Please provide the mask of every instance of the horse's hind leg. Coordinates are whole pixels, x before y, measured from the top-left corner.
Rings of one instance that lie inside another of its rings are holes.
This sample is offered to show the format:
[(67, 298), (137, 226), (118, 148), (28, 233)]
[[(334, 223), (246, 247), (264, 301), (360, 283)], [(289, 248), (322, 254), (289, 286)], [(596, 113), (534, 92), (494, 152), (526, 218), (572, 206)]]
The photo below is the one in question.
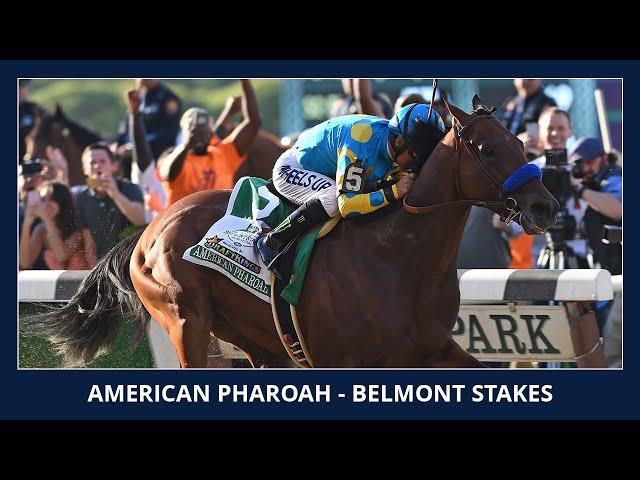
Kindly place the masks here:
[(222, 336), (223, 339), (231, 343), (244, 352), (248, 360), (254, 368), (290, 368), (294, 366), (289, 358), (285, 356), (279, 356), (275, 355), (271, 352), (251, 341), (245, 337), (227, 329)]
[(171, 340), (176, 350), (181, 368), (207, 368), (208, 348), (210, 338), (209, 333), (210, 326), (207, 320), (206, 312), (200, 311), (193, 311), (190, 309), (181, 308), (179, 313), (173, 313), (174, 320), (168, 328), (168, 332)]
[(485, 365), (463, 349), (450, 337), (449, 337), (444, 347), (435, 358), (430, 359), (424, 367), (431, 368), (486, 368), (486, 365)]
[(254, 368), (293, 368), (294, 366), (292, 362), (288, 357), (286, 358), (276, 356), (256, 345), (252, 346), (245, 351), (246, 352), (250, 362)]

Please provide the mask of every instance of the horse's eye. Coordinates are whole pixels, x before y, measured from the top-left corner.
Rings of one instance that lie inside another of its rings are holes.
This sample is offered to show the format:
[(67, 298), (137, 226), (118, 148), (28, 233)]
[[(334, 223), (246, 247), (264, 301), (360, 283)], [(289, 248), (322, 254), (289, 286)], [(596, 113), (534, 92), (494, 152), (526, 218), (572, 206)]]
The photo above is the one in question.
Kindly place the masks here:
[(493, 150), (490, 146), (484, 145), (481, 150), (481, 153), (484, 155), (489, 156), (493, 155), (494, 151)]

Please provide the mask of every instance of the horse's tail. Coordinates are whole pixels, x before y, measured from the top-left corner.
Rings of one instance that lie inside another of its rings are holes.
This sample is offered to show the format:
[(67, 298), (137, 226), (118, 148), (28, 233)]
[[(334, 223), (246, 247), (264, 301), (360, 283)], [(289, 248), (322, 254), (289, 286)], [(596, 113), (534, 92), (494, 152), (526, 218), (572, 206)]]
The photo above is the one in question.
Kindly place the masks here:
[(149, 316), (133, 288), (129, 273), (129, 262), (142, 230), (117, 244), (89, 273), (83, 280), (78, 291), (68, 303), (61, 308), (51, 308), (48, 312), (21, 319), (21, 329), (24, 334), (48, 338), (55, 346), (58, 353), (64, 356), (64, 367), (84, 366), (109, 350), (115, 339), (124, 317), (128, 316), (135, 324), (135, 331), (132, 348), (138, 344), (149, 325)]

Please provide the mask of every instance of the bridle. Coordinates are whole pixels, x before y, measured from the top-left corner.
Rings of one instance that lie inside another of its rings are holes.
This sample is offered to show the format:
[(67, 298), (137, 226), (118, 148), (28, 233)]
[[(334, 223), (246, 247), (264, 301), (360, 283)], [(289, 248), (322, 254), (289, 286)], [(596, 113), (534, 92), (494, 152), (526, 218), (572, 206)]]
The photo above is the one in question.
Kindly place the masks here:
[[(506, 210), (509, 214), (500, 218), (508, 224), (523, 214), (514, 196), (509, 196), (530, 180), (534, 178), (541, 179), (542, 173), (536, 165), (527, 163), (516, 170), (501, 184), (484, 164), (471, 146), (466, 134), (473, 125), (485, 119), (491, 119), (498, 121), (491, 114), (475, 116), (466, 126), (461, 126), (454, 121), (453, 129), (456, 154), (455, 173), (457, 195), (460, 200), (425, 206), (419, 206), (411, 205), (409, 201), (410, 195), (404, 197), (403, 206), (406, 211), (413, 214), (425, 214), (444, 207), (478, 206), (492, 210), (497, 209)], [(481, 200), (463, 199), (460, 182), (460, 164), (463, 148), (474, 159), (484, 177), (496, 192), (500, 200), (487, 201)], [(501, 127), (505, 128), (499, 121), (498, 123)]]

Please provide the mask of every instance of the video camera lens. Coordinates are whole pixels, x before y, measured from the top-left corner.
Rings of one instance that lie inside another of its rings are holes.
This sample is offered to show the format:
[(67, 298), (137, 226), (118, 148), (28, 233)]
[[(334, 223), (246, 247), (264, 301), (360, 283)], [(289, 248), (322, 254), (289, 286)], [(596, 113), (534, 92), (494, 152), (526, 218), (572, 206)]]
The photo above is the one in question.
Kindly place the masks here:
[(551, 166), (558, 167), (564, 167), (568, 164), (567, 159), (567, 150), (564, 148), (553, 148), (551, 149), (547, 149), (543, 152), (545, 153), (546, 166), (551, 167)]
[(542, 168), (543, 176), (543, 184), (556, 199), (560, 203), (561, 207), (564, 207), (572, 194), (569, 168), (567, 164), (567, 149), (547, 149), (545, 152), (546, 166)]
[(582, 160), (576, 160), (573, 165), (571, 169), (571, 174), (574, 178), (579, 179), (584, 177), (583, 165)]

